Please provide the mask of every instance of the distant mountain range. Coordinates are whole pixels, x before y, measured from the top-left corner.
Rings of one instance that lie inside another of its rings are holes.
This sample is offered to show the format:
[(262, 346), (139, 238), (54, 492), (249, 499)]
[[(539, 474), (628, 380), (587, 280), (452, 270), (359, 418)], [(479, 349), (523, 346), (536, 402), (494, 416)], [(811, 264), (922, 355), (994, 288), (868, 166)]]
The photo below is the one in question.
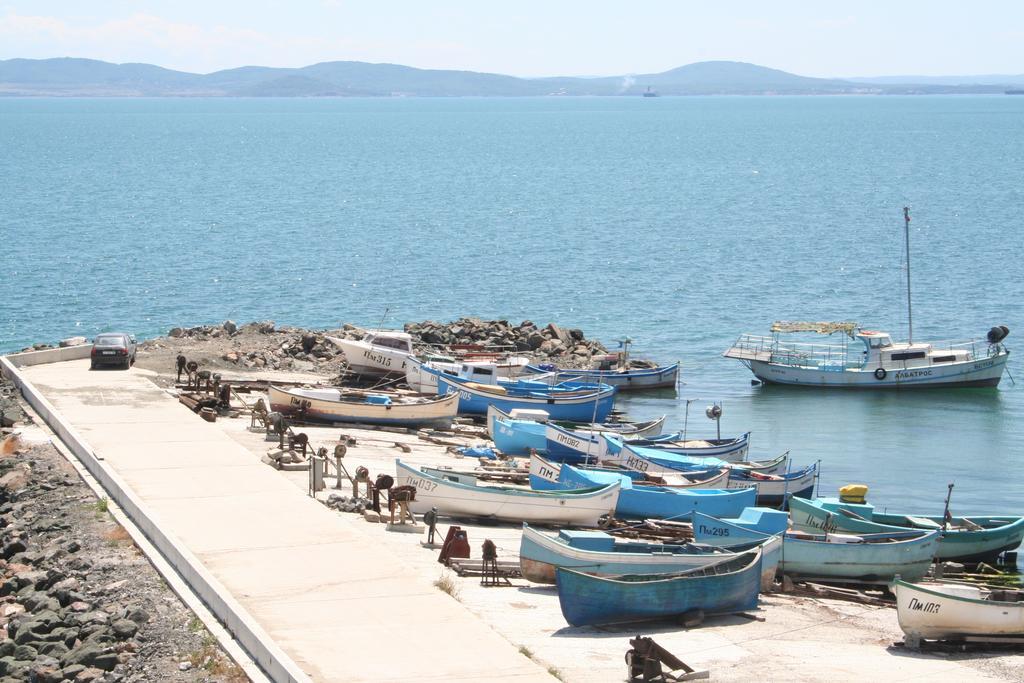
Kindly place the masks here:
[(302, 97), (489, 96), (637, 96), (650, 90), (660, 95), (781, 95), (997, 93), (1024, 84), (1024, 76), (944, 77), (897, 77), (832, 79), (810, 78), (743, 62), (713, 61), (694, 63), (660, 73), (588, 78), (574, 77), (526, 78), (468, 71), (419, 69), (407, 66), (347, 61), (324, 62), (300, 68), (244, 67), (198, 75), (147, 64), (115, 64), (89, 59), (57, 58), (38, 60), (20, 59), (0, 60), (0, 96), (126, 96)]

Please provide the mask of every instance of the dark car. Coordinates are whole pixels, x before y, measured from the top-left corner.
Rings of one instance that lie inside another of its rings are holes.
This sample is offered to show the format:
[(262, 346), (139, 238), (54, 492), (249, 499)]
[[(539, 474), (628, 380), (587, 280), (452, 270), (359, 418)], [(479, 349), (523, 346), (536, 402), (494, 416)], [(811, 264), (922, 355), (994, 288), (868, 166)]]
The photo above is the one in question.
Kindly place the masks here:
[(136, 342), (133, 335), (122, 333), (103, 333), (95, 337), (91, 355), (91, 370), (103, 366), (115, 366), (127, 369), (134, 364), (136, 357)]

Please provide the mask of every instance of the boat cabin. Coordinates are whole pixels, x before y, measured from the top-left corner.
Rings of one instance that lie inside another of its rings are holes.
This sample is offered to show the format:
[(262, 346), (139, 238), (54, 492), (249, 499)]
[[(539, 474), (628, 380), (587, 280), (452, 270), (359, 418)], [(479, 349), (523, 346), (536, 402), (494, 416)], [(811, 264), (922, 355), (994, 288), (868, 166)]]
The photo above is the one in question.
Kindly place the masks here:
[(473, 362), (475, 363), (462, 363), (459, 368), (458, 377), (480, 384), (497, 385), (499, 376), (497, 364)]
[(931, 344), (923, 343), (894, 343), (888, 333), (869, 330), (857, 330), (853, 336), (864, 344), (862, 367), (906, 368), (925, 367), (940, 363), (960, 362), (970, 360), (972, 354), (966, 349), (955, 349), (935, 350)]
[(378, 331), (369, 333), (364, 337), (363, 341), (372, 346), (382, 348), (407, 354), (413, 354), (412, 336), (407, 333), (394, 331)]

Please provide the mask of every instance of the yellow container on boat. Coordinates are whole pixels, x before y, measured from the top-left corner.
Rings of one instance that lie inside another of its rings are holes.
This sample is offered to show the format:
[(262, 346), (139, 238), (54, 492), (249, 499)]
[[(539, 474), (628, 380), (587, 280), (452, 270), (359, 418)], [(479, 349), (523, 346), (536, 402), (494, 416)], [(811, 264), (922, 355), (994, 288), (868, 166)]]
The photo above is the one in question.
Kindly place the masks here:
[(841, 487), (839, 491), (840, 502), (861, 504), (865, 503), (868, 490), (868, 486), (861, 484), (852, 484)]

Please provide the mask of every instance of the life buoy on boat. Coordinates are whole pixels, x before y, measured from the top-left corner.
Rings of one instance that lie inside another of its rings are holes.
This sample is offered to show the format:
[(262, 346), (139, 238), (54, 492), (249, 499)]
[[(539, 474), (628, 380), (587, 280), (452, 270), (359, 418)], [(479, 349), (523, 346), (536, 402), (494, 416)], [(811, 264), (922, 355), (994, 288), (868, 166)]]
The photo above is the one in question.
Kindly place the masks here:
[(874, 375), (877, 380), (883, 380), (887, 377), (887, 372), (885, 368), (879, 367), (874, 371)]

